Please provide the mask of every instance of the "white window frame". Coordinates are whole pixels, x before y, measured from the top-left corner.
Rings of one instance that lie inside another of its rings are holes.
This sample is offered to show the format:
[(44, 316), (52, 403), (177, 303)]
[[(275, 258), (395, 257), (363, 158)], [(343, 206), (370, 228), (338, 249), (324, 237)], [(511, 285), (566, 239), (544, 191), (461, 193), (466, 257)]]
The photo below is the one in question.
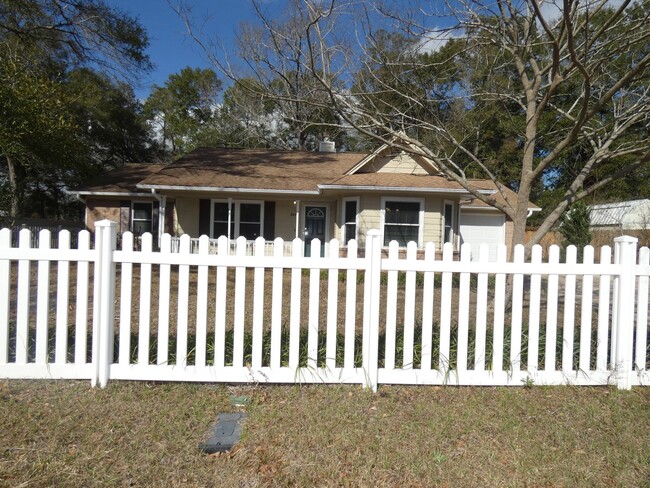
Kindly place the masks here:
[[(215, 239), (220, 236), (214, 236), (214, 203), (227, 203), (229, 206), (229, 219), (234, 219), (234, 235), (230, 236), (230, 240), (236, 240), (240, 234), (240, 204), (255, 204), (260, 205), (260, 236), (264, 237), (264, 209), (265, 205), (263, 200), (245, 200), (223, 199), (211, 199), (210, 210), (210, 238)], [(230, 232), (230, 220), (227, 225)]]
[[(146, 204), (150, 205), (151, 209), (151, 220), (150, 218), (151, 226), (151, 232), (153, 235), (154, 223), (154, 202), (145, 200), (132, 200), (131, 203), (130, 227), (132, 234), (134, 231), (134, 222), (136, 222), (135, 213), (135, 204)], [(145, 222), (148, 220), (141, 219), (137, 219), (138, 222)]]
[(346, 197), (341, 200), (342, 204), (341, 207), (341, 245), (346, 246), (348, 241), (347, 236), (347, 231), (346, 208), (346, 203), (352, 201), (356, 202), (355, 227), (355, 234), (353, 238), (358, 242), (359, 231), (360, 201), (360, 197)]
[[(425, 207), (425, 198), (403, 197), (399, 197), (382, 197), (381, 201), (380, 219), (381, 237), (382, 246), (383, 246), (385, 233), (385, 209), (387, 201), (402, 202), (408, 203), (415, 202), (419, 203), (420, 208), (418, 218), (418, 239), (417, 244), (419, 249), (423, 246)], [(396, 224), (387, 224), (391, 226)]]
[(442, 223), (441, 246), (445, 244), (448, 241), (445, 241), (446, 219), (446, 209), (448, 205), (451, 206), (452, 210), (451, 215), (452, 215), (451, 228), (451, 243), (456, 250), (456, 237), (458, 233), (456, 229), (456, 205), (454, 201), (450, 200), (444, 200), (443, 203), (441, 216)]

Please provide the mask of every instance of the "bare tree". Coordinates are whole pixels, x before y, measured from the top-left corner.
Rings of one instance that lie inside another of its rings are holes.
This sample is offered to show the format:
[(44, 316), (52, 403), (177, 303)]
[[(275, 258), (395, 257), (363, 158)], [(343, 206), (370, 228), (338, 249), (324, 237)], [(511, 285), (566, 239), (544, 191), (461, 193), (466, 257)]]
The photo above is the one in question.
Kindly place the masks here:
[[(537, 0), (461, 1), (438, 7), (436, 2), (410, 3), (410, 9), (372, 1), (296, 0), (289, 13), (273, 18), (256, 5), (258, 25), (242, 30), (241, 58), (247, 74), (260, 82), (252, 85), (258, 97), (301, 110), (286, 110), (285, 119), (339, 129), (353, 129), (374, 141), (432, 160), (443, 175), (460, 184), (478, 199), (498, 208), (514, 221), (513, 244), (523, 243), (531, 193), (564, 161), (577, 158), (581, 169), (566, 188), (563, 199), (550, 211), (528, 243), (528, 249), (550, 230), (569, 206), (612, 181), (650, 162), (650, 149), (647, 138), (650, 115), (648, 65), (650, 61), (650, 25), (648, 1), (564, 0), (559, 4)], [(499, 143), (508, 138), (515, 163), (500, 163), (498, 152), (486, 147), (484, 116), (489, 105), (508, 123), (508, 130), (496, 135)], [(516, 198), (483, 194), (471, 177), (491, 178), (500, 191), (504, 188), (498, 165), (508, 164), (512, 179), (508, 182), (517, 192)], [(206, 49), (217, 66), (235, 82), (243, 73), (214, 51), (204, 35), (187, 22), (191, 33)], [(621, 162), (605, 175), (594, 181), (593, 173), (612, 161)], [(394, 43), (385, 43), (387, 33), (405, 40), (397, 51)], [(331, 110), (337, 116), (323, 121), (323, 110)]]

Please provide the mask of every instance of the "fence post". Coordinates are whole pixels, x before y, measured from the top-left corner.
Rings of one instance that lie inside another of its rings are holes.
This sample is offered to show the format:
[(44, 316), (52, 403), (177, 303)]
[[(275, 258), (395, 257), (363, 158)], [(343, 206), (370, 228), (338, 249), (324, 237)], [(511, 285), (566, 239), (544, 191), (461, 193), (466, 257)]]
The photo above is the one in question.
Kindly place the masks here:
[(378, 359), (379, 323), (381, 272), (381, 234), (379, 230), (373, 229), (368, 232), (366, 238), (365, 255), (367, 266), (364, 279), (366, 288), (364, 295), (363, 353), (362, 365), (364, 373), (364, 388), (370, 388), (373, 392), (377, 392), (378, 382)]
[(97, 320), (93, 325), (93, 349), (92, 354), (94, 375), (91, 381), (93, 387), (98, 384), (102, 388), (107, 385), (113, 356), (114, 316), (115, 280), (115, 264), (113, 258), (116, 242), (116, 223), (108, 220), (103, 220), (95, 224), (95, 246), (97, 253), (97, 259), (95, 263), (95, 273), (99, 274), (95, 282), (97, 286), (94, 292), (97, 298), (95, 305), (98, 309)]
[(620, 267), (620, 273), (616, 280), (617, 305), (614, 312), (612, 336), (615, 343), (613, 350), (613, 360), (616, 385), (620, 389), (631, 389), (633, 354), (633, 342), (635, 307), (635, 289), (636, 281), (635, 270), (637, 245), (638, 239), (630, 236), (621, 236), (614, 239), (616, 250), (616, 262)]

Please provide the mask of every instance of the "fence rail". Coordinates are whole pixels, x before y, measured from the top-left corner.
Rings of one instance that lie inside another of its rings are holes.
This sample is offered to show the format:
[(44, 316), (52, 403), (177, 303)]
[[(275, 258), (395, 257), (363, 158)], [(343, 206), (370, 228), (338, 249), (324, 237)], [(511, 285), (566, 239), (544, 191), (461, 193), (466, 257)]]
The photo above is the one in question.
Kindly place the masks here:
[[(381, 384), (523, 385), (528, 384), (618, 385), (619, 389), (648, 384), (648, 283), (650, 275), (650, 253), (647, 247), (637, 251), (635, 238), (618, 237), (613, 259), (610, 247), (584, 249), (582, 262), (577, 263), (575, 247), (569, 247), (562, 263), (558, 246), (551, 246), (546, 262), (538, 245), (527, 261), (523, 246), (516, 246), (512, 262), (507, 262), (505, 245), (499, 249), (497, 262), (488, 262), (487, 245), (480, 246), (479, 260), (470, 262), (471, 248), (464, 244), (456, 261), (451, 245), (444, 245), (441, 259), (430, 242), (421, 254), (412, 242), (403, 254), (395, 241), (383, 250), (379, 232), (370, 231), (362, 258), (354, 240), (349, 243), (342, 258), (338, 241), (330, 241), (325, 256), (304, 256), (304, 242), (275, 240), (271, 246), (260, 237), (252, 247), (244, 238), (237, 239), (233, 253), (227, 237), (213, 243), (204, 235), (195, 247), (188, 235), (177, 240), (165, 234), (156, 252), (150, 234), (143, 235), (135, 246), (133, 234), (125, 233), (118, 250), (114, 222), (97, 222), (94, 247), (86, 230), (79, 233), (77, 247), (71, 248), (69, 231), (58, 234), (58, 247), (52, 250), (50, 231), (40, 231), (38, 248), (33, 248), (30, 230), (21, 230), (16, 248), (9, 229), (0, 230), (0, 378), (82, 378), (104, 387), (110, 379), (137, 380), (294, 383), (359, 383), (374, 390)], [(320, 251), (319, 241), (310, 247)]]

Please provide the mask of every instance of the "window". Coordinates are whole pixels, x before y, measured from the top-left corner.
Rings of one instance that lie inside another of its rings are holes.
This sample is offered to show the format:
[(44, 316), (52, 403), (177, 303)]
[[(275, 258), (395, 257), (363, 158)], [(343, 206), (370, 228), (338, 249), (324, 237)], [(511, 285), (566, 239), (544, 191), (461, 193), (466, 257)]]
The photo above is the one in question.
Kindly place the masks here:
[(231, 239), (235, 239), (240, 236), (244, 236), (248, 240), (253, 240), (262, 235), (263, 207), (262, 202), (240, 202), (214, 201), (212, 209), (212, 237), (217, 238), (223, 235), (227, 236)]
[(384, 246), (388, 246), (391, 241), (395, 240), (399, 243), (400, 247), (406, 247), (408, 242), (413, 241), (420, 243), (420, 233), (422, 221), (422, 202), (411, 200), (407, 201), (387, 200), (384, 203), (384, 224), (383, 228), (384, 238)]
[(452, 202), (444, 202), (444, 235), (443, 244), (449, 242), (453, 243), (454, 236), (453, 223), (454, 206)]
[(141, 235), (147, 232), (152, 232), (153, 228), (153, 204), (150, 202), (133, 202), (132, 211), (132, 224), (131, 226), (133, 234), (137, 236)]
[(358, 199), (343, 199), (343, 220), (341, 240), (346, 245), (351, 239), (357, 239), (357, 223), (358, 203)]

